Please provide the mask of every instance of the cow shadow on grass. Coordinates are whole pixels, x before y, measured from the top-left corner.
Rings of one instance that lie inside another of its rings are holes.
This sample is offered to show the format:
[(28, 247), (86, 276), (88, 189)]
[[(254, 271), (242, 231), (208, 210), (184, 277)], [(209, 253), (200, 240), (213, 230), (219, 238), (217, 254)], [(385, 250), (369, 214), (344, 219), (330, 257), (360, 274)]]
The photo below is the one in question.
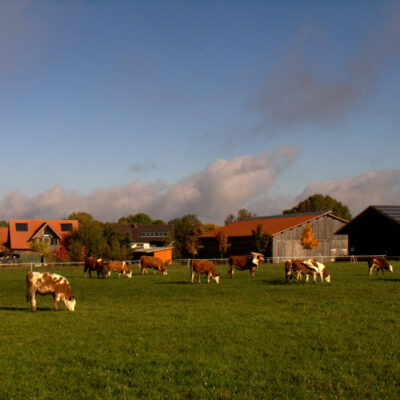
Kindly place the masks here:
[(155, 284), (160, 285), (169, 285), (173, 284), (176, 285), (176, 284), (180, 285), (184, 285), (191, 284), (191, 282), (183, 281), (161, 281), (159, 282), (155, 282)]
[[(27, 312), (32, 313), (31, 308), (29, 307), (20, 307), (4, 306), (0, 306), (0, 311), (9, 311), (13, 312), (17, 311), (22, 312)], [(50, 312), (48, 311), (54, 312), (54, 309), (49, 307), (39, 307), (38, 306), (37, 311), (41, 312), (39, 311)]]
[(376, 281), (383, 282), (388, 282), (386, 281), (393, 282), (400, 282), (400, 278), (377, 278)]

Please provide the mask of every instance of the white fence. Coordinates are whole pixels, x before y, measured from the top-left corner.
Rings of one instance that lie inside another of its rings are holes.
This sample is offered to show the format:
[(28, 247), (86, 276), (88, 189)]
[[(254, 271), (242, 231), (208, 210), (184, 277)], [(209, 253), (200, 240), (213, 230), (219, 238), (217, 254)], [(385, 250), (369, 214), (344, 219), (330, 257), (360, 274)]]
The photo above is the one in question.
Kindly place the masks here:
[[(65, 262), (43, 263), (34, 263), (0, 263), (0, 267), (25, 267), (31, 271), (35, 268), (59, 267), (70, 266), (84, 267), (84, 262)], [(323, 263), (330, 262), (350, 262), (352, 263), (366, 261), (373, 255), (359, 255), (337, 256), (327, 255), (329, 256), (315, 256), (314, 259)], [(279, 264), (296, 257), (289, 257), (273, 257), (265, 258), (265, 263)], [(193, 259), (172, 259), (172, 265), (179, 265), (189, 267), (190, 263)], [(228, 264), (228, 258), (207, 258), (216, 264)], [(140, 260), (126, 260), (125, 262), (132, 268), (140, 268)], [(387, 259), (400, 261), (400, 256), (391, 256)], [(374, 255), (377, 257), (387, 257), (384, 255)]]

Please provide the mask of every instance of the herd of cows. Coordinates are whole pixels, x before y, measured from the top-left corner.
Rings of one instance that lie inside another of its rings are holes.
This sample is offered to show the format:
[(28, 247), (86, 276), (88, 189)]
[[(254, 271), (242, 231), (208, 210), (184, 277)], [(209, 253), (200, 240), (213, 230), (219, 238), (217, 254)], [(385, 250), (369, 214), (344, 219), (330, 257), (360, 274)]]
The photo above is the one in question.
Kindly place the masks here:
[[(69, 311), (75, 311), (76, 299), (72, 294), (70, 284), (65, 277), (52, 273), (28, 272), (26, 276), (26, 300), (31, 303), (31, 308), (34, 313), (37, 309), (36, 304), (36, 295), (52, 295), (54, 299), (54, 310), (57, 311), (59, 302), (63, 301)], [(315, 284), (319, 275), (322, 282), (330, 282), (331, 278), (326, 269), (325, 265), (312, 259), (306, 260), (295, 260), (285, 262), (285, 281), (291, 285), (293, 278), (298, 283), (304, 275), (307, 283), (311, 276)], [(92, 257), (86, 257), (84, 263), (84, 278), (88, 272), (92, 278), (92, 272), (96, 272), (98, 277), (109, 278), (112, 272), (116, 272), (120, 275), (132, 278), (132, 272), (124, 261), (110, 261), (106, 263), (102, 260)], [(265, 261), (262, 254), (252, 252), (246, 255), (234, 256), (229, 256), (229, 275), (232, 279), (235, 269), (242, 270), (249, 270), (252, 279), (259, 265)], [(218, 284), (221, 276), (217, 273), (214, 263), (208, 260), (192, 260), (190, 267), (191, 284), (196, 274), (198, 283), (202, 274), (206, 274), (208, 284), (211, 278)], [(147, 274), (150, 268), (163, 275), (167, 275), (167, 270), (163, 261), (157, 257), (149, 256), (142, 256), (140, 260), (140, 267), (143, 274)], [(380, 270), (384, 275), (384, 269), (393, 273), (393, 268), (384, 257), (370, 257), (368, 261), (369, 275), (376, 269), (376, 275)]]

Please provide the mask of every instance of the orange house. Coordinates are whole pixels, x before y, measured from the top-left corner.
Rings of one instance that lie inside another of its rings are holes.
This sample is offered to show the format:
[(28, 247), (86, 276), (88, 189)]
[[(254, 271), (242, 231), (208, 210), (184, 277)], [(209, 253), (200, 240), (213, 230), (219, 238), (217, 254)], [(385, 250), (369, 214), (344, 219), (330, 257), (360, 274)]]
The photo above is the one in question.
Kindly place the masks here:
[(9, 228), (0, 228), (0, 244), (8, 248), (13, 251), (29, 251), (32, 243), (39, 240), (44, 242), (53, 249), (57, 249), (63, 236), (75, 230), (79, 229), (79, 222), (76, 220), (9, 220)]
[(160, 258), (166, 265), (171, 264), (172, 260), (172, 254), (173, 248), (171, 247), (151, 247), (153, 248), (139, 249), (134, 251), (134, 258), (139, 260), (142, 255), (154, 256)]

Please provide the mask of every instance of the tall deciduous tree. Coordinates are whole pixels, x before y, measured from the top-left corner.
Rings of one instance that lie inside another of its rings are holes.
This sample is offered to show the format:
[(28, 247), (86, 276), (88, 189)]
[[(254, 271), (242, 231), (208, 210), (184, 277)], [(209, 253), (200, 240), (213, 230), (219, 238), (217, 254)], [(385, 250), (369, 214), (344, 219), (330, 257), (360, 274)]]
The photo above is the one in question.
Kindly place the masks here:
[(118, 222), (118, 223), (123, 224), (132, 225), (136, 224), (147, 225), (153, 224), (153, 221), (150, 216), (144, 213), (138, 213), (134, 215), (131, 214), (126, 217), (121, 217)]
[(223, 255), (227, 253), (228, 249), (231, 245), (232, 244), (228, 243), (228, 236), (221, 230), (217, 232), (215, 236), (217, 241), (219, 250), (221, 255), (221, 259), (223, 256)]
[(257, 249), (261, 254), (265, 254), (267, 252), (269, 244), (270, 244), (271, 237), (268, 233), (264, 232), (261, 224), (258, 224), (256, 229), (252, 231), (252, 236), (254, 243), (254, 244)]
[(175, 230), (174, 251), (174, 258), (185, 258), (192, 254), (188, 251), (186, 238), (190, 236), (196, 236), (196, 229), (200, 228), (202, 224), (200, 220), (193, 214), (188, 214), (180, 218), (176, 218), (169, 221), (168, 224), (174, 225)]
[(348, 221), (352, 218), (351, 214), (347, 206), (342, 204), (341, 202), (329, 196), (324, 196), (320, 194), (315, 194), (302, 201), (292, 208), (293, 209), (284, 210), (282, 214), (289, 214), (309, 212), (322, 211), (332, 211), (334, 215), (335, 215)]

